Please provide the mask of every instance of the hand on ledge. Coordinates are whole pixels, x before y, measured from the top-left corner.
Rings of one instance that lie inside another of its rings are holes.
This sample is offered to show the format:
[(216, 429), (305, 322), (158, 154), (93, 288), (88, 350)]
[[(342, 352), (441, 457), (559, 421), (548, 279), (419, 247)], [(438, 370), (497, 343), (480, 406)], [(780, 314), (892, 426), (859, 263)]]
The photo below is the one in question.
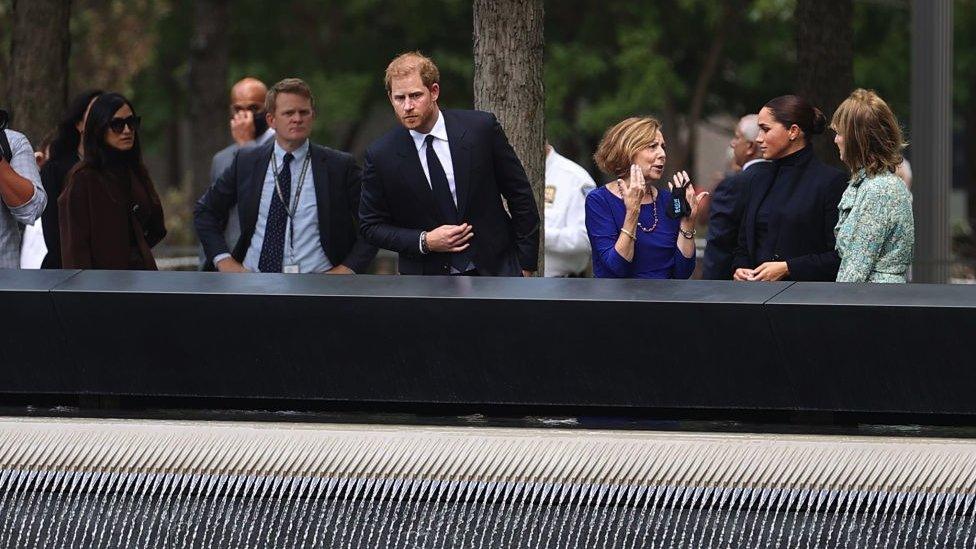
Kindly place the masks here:
[(215, 266), (219, 272), (226, 273), (238, 273), (249, 272), (243, 265), (232, 257), (227, 257), (215, 264)]
[(346, 275), (357, 274), (352, 270), (345, 266), (340, 264), (325, 272), (324, 274), (333, 275)]

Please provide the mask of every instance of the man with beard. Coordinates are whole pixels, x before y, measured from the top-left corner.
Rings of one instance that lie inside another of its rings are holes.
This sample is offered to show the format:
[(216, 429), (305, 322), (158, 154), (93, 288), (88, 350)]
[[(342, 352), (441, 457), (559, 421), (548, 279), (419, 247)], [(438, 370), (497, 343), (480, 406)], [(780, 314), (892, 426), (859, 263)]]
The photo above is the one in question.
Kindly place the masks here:
[[(230, 96), (231, 104), (229, 125), (234, 142), (214, 155), (210, 172), (210, 180), (211, 186), (217, 179), (231, 164), (238, 149), (263, 145), (273, 138), (274, 130), (268, 126), (265, 116), (264, 106), (268, 87), (261, 81), (252, 77), (245, 77), (236, 83), (232, 88)], [(241, 233), (235, 205), (230, 213), (224, 235), (227, 242), (236, 242)], [(205, 263), (205, 255), (201, 247), (200, 259), (202, 267)]]
[(523, 167), (495, 116), (488, 112), (439, 108), (439, 71), (432, 61), (416, 51), (398, 56), (388, 66), (385, 79), (386, 91), (401, 125), (372, 143), (366, 153), (360, 214), (362, 233), (371, 244), (398, 252), (400, 274), (510, 276), (532, 276), (537, 269), (540, 221), (534, 196)]

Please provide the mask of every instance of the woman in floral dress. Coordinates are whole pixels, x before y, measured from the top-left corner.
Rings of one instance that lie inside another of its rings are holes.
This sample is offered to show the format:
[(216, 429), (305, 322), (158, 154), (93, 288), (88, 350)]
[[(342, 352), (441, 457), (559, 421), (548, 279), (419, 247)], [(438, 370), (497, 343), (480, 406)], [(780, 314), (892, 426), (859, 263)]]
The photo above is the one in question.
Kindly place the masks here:
[(834, 140), (842, 159), (854, 174), (839, 204), (839, 219), (835, 229), (837, 251), (841, 259), (837, 282), (869, 282), (904, 283), (913, 258), (914, 242), (914, 223), (911, 195), (905, 184), (894, 172), (902, 161), (903, 137), (898, 122), (887, 104), (873, 91), (857, 89), (839, 107), (833, 116), (831, 127), (837, 134)]

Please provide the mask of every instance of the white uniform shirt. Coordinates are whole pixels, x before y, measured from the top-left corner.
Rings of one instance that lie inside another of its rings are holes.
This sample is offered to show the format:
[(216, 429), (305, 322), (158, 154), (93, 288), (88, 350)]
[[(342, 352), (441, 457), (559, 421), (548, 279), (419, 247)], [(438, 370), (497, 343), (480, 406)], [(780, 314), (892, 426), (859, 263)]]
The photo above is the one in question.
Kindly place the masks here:
[(563, 276), (580, 273), (586, 269), (590, 259), (590, 245), (585, 226), (585, 195), (596, 188), (594, 181), (582, 167), (557, 153), (554, 149), (550, 149), (546, 159), (545, 182), (545, 276)]

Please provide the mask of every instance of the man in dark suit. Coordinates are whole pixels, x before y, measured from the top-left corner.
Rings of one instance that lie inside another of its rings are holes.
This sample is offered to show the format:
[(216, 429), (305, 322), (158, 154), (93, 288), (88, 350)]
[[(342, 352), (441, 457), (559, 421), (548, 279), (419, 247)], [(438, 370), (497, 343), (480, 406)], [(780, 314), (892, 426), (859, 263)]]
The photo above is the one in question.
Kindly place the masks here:
[(431, 60), (416, 51), (397, 57), (388, 66), (385, 79), (388, 96), (402, 125), (373, 142), (366, 152), (360, 213), (361, 231), (372, 245), (399, 252), (399, 273), (434, 275), (532, 276), (537, 267), (540, 219), (530, 184), (522, 166), (496, 118), (488, 112), (438, 109), (439, 72)]
[(771, 167), (762, 157), (761, 151), (755, 141), (758, 132), (757, 115), (751, 114), (741, 118), (735, 129), (730, 145), (735, 165), (741, 167), (739, 171), (724, 178), (712, 193), (707, 238), (707, 245), (704, 253), (702, 278), (713, 280), (731, 280), (733, 275), (732, 263), (734, 252), (738, 242), (738, 233), (744, 207), (744, 202), (741, 198), (753, 177)]
[[(210, 175), (210, 184), (214, 183), (217, 179), (232, 163), (239, 149), (264, 145), (273, 139), (274, 130), (269, 127), (264, 111), (267, 93), (267, 86), (257, 78), (245, 77), (232, 86), (230, 97), (231, 104), (229, 125), (234, 142), (216, 153), (212, 159)], [(224, 235), (226, 240), (236, 242), (240, 235), (239, 217), (235, 207), (230, 210)], [(200, 250), (201, 268), (206, 268), (208, 261), (201, 245)]]
[[(277, 83), (268, 93), (266, 102), (267, 122), (275, 132), (275, 139), (261, 146), (242, 149), (236, 153), (234, 160), (198, 201), (194, 211), (195, 226), (209, 262), (222, 272), (272, 272), (349, 274), (366, 271), (377, 250), (364, 241), (357, 228), (360, 188), (360, 171), (350, 155), (311, 143), (308, 138), (315, 117), (314, 100), (307, 84), (299, 79), (289, 78)], [(237, 203), (241, 234), (231, 252), (223, 233), (230, 210)]]

